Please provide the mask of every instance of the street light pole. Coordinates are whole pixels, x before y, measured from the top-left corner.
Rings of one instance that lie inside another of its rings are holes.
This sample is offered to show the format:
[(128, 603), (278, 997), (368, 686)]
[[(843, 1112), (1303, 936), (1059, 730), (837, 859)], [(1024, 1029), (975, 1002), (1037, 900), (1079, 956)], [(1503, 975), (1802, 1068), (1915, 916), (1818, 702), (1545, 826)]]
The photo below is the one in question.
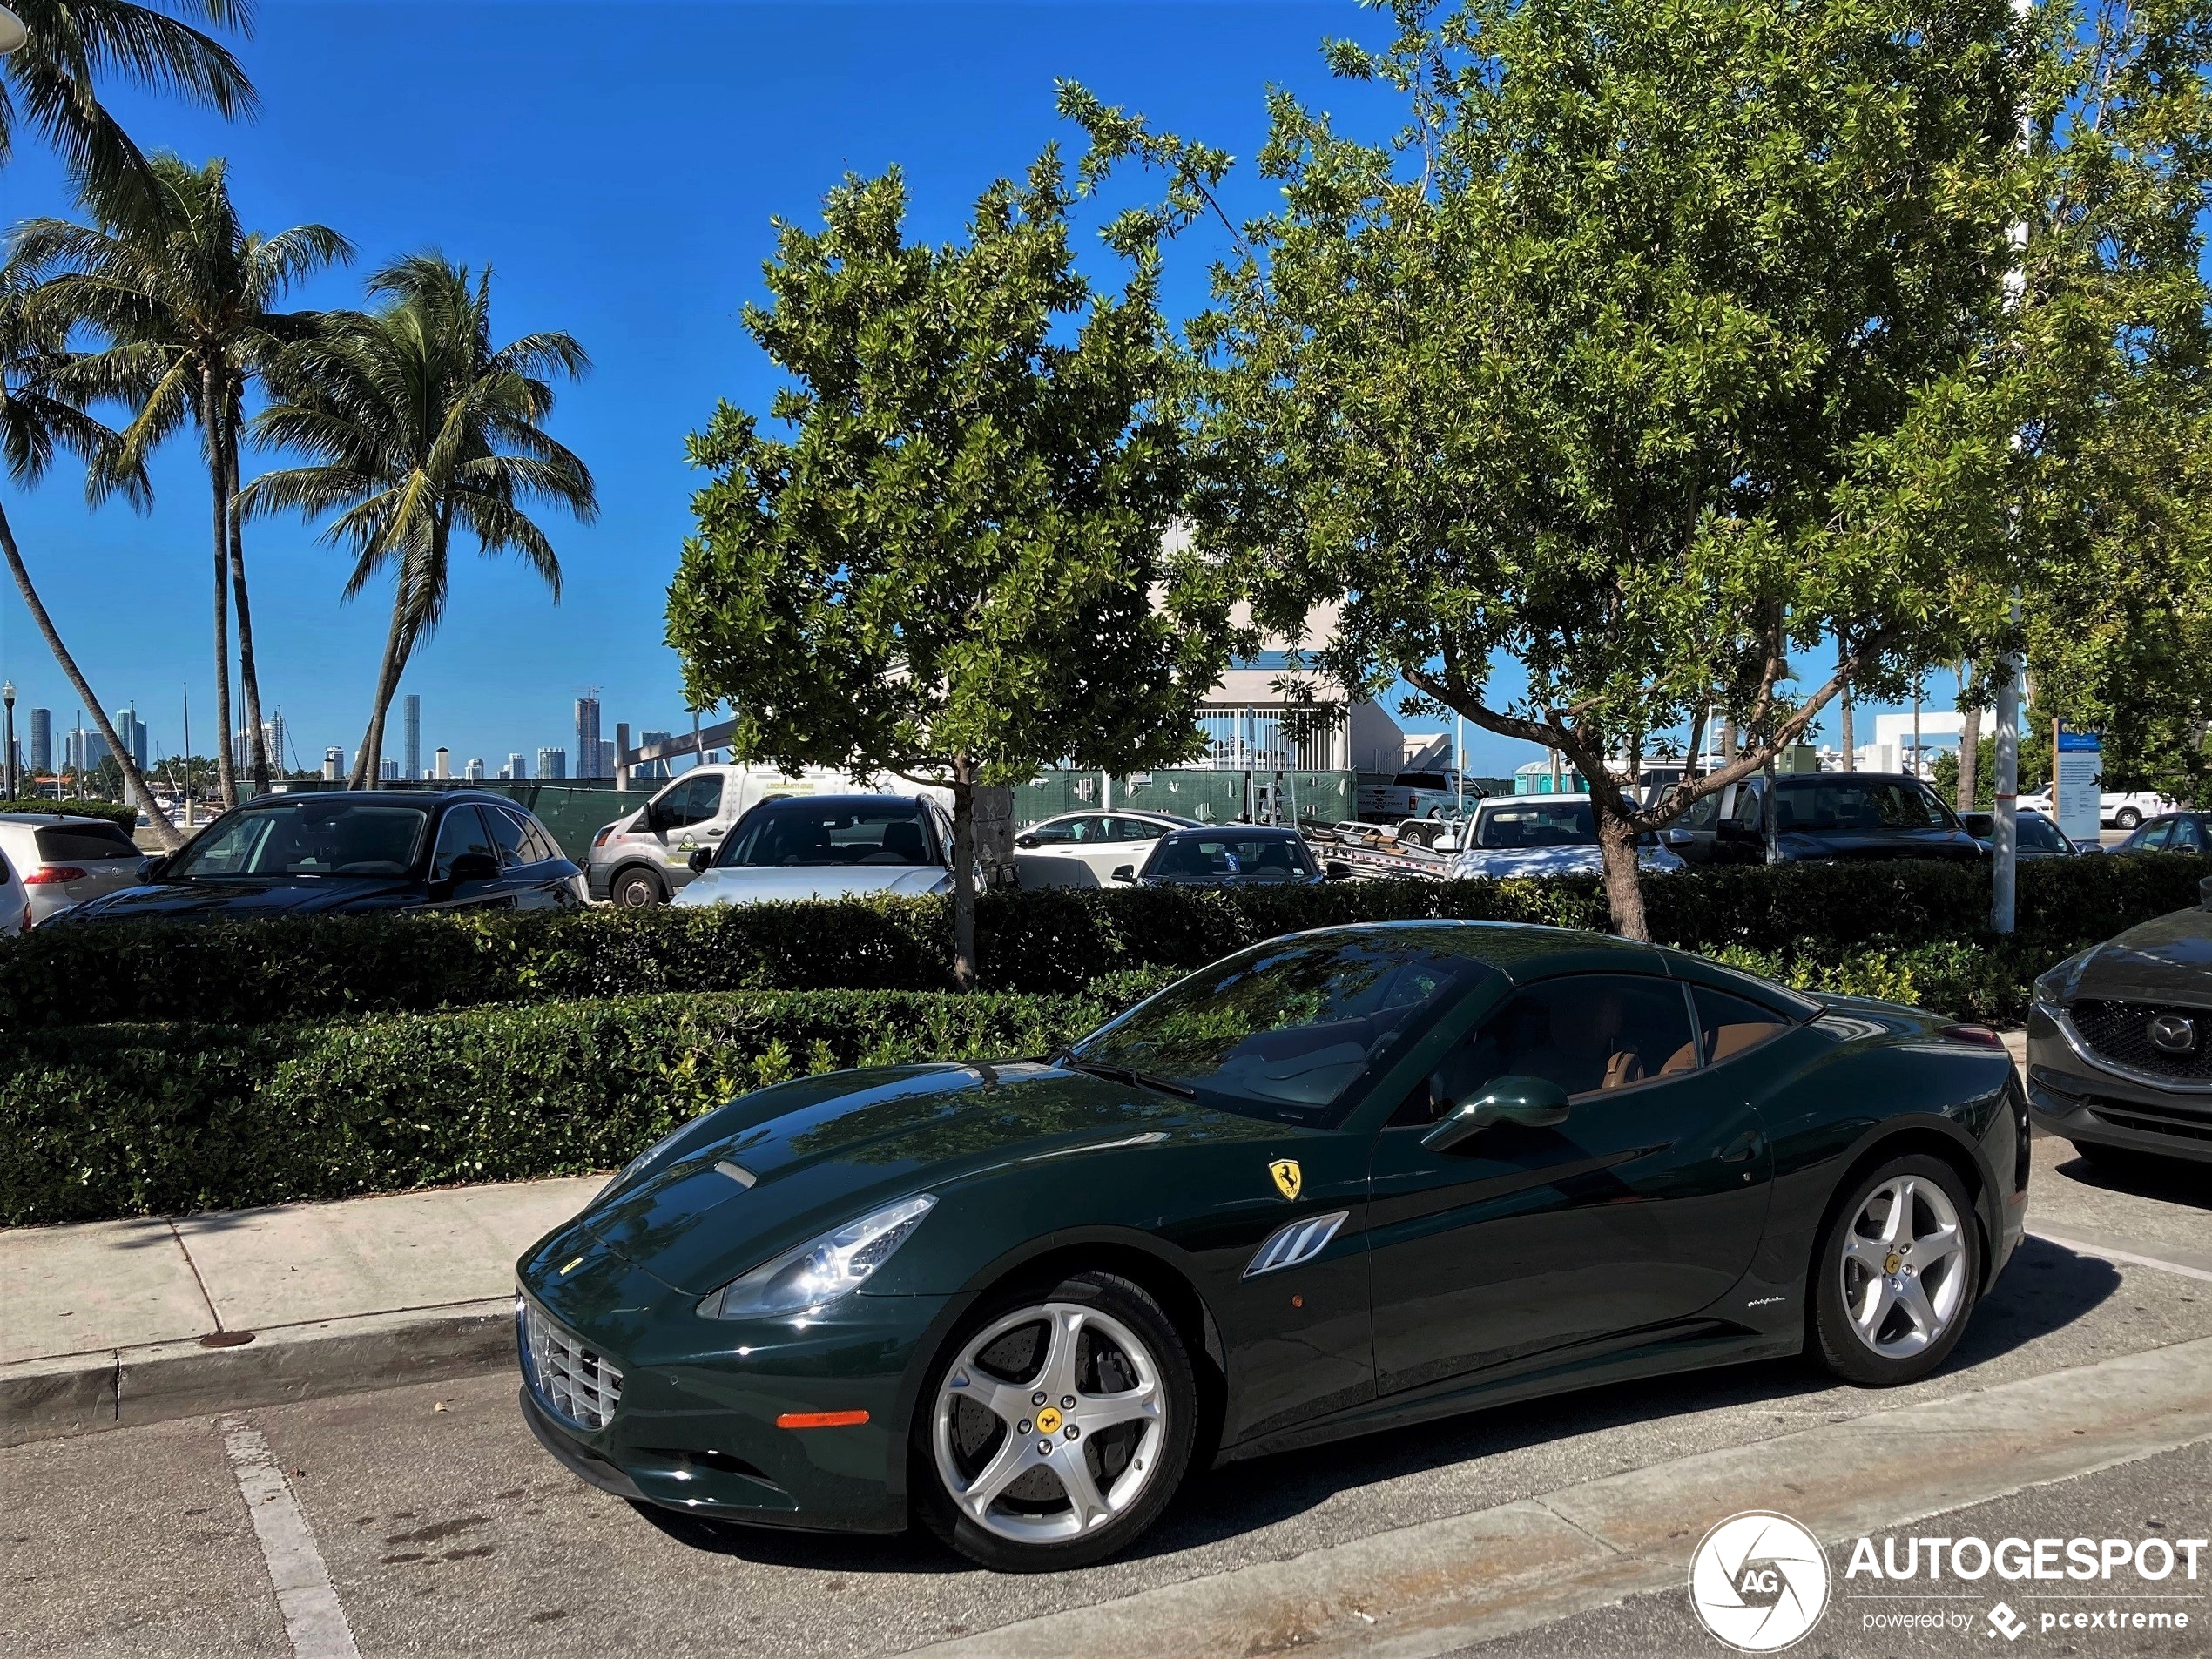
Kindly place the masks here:
[(11, 679), (0, 685), (0, 700), (4, 700), (4, 754), (5, 798), (11, 801), (19, 798), (16, 757), (16, 745), (13, 721), (13, 711), (17, 697), (17, 688)]
[[(1999, 677), (1995, 702), (1993, 852), (1992, 931), (2003, 935), (2014, 932), (2016, 921), (2017, 828), (2020, 693), (2025, 664), (2021, 653), (2013, 649), (2000, 655), (1996, 667)], [(2029, 228), (2023, 219), (2013, 226), (2009, 235), (2014, 259), (2003, 279), (2007, 311), (2016, 314), (2024, 303), (2027, 278), (2026, 260)], [(2024, 35), (2031, 10), (2031, 0), (2012, 0), (2011, 11), (2016, 33)], [(2024, 105), (2019, 113), (2017, 145), (2024, 154), (2031, 145), (2030, 111)], [(2021, 620), (2020, 594), (2016, 586), (2009, 605), (2008, 627), (2016, 633)], [(2019, 534), (2018, 515), (2014, 512), (2013, 535)], [(2016, 432), (2012, 441), (2016, 449), (2020, 441)]]

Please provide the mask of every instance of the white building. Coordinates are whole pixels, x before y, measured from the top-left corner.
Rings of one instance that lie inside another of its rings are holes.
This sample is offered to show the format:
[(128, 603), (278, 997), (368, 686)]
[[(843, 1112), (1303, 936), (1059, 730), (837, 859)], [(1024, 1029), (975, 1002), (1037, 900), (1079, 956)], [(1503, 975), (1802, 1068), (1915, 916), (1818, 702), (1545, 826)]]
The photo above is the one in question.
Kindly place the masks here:
[(486, 761), (481, 757), (472, 757), (465, 763), (462, 774), (465, 781), (475, 783), (483, 781), (486, 774)]

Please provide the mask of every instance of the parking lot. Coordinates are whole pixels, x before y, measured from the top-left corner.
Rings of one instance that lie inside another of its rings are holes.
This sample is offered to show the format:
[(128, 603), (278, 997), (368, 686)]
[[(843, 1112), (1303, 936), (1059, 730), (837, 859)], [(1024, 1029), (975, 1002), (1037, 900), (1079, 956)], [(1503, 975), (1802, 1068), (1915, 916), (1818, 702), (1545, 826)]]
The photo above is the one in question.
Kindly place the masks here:
[[(2212, 1337), (2212, 1194), (2190, 1181), (2125, 1190), (2093, 1174), (2062, 1142), (2039, 1141), (2027, 1241), (1943, 1372), (1893, 1394), (1838, 1388), (1793, 1361), (1611, 1388), (1251, 1463), (1197, 1480), (1133, 1557), (1047, 1578), (997, 1576), (966, 1567), (922, 1534), (873, 1541), (734, 1531), (643, 1513), (574, 1481), (543, 1455), (517, 1417), (509, 1376), (244, 1411), (225, 1427), (205, 1417), (29, 1445), (0, 1454), (9, 1515), (0, 1651), (12, 1655), (489, 1654), (523, 1651), (889, 1655), (952, 1642), (968, 1653), (1271, 1651), (1318, 1647), (1402, 1653), (1714, 1652), (1673, 1582), (1695, 1537), (1722, 1515), (1697, 1494), (1758, 1487), (1758, 1504), (1786, 1511), (1819, 1503), (1832, 1440), (1871, 1413), (1918, 1431), (1969, 1422), (1978, 1443), (1924, 1460), (1909, 1434), (1863, 1436), (1853, 1453), (1854, 1529), (1972, 1504), (2060, 1533), (2110, 1531), (2137, 1507), (2176, 1534), (2207, 1533), (2206, 1426), (2161, 1440), (2131, 1429), (2105, 1446), (2098, 1371), (2131, 1354), (2205, 1369), (2192, 1340)], [(1631, 1571), (1608, 1557), (1542, 1596), (1482, 1597), (1507, 1569), (1507, 1546), (1468, 1552), (1452, 1543), (1541, 1507), (1573, 1517), (1573, 1494), (1618, 1491), (1641, 1470), (1662, 1479), (1682, 1513), (1657, 1517), (1664, 1546)], [(237, 1429), (258, 1432), (297, 1497), (307, 1553), (269, 1556), (241, 1499)], [(271, 1581), (320, 1561), (354, 1649), (287, 1630)], [(1817, 1652), (1916, 1651), (1905, 1641), (1863, 1640), (1832, 1612)], [(2044, 1387), (2093, 1402), (2072, 1428), (2033, 1409)], [(1266, 1617), (1248, 1616), (1251, 1588), (1265, 1588)], [(2097, 1651), (2202, 1652), (2167, 1643)], [(1312, 1600), (1279, 1594), (1286, 1574)]]

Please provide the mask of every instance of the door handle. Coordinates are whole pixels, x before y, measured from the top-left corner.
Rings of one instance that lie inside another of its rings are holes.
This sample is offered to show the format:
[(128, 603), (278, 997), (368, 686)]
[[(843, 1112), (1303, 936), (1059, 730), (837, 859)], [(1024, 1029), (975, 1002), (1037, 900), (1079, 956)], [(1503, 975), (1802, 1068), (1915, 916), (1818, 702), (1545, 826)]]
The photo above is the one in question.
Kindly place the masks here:
[(724, 835), (725, 830), (718, 828), (703, 830), (699, 833), (707, 839), (719, 839)]
[(1762, 1143), (1759, 1131), (1754, 1130), (1746, 1131), (1725, 1149), (1716, 1154), (1716, 1162), (1732, 1163), (1750, 1161), (1757, 1153)]

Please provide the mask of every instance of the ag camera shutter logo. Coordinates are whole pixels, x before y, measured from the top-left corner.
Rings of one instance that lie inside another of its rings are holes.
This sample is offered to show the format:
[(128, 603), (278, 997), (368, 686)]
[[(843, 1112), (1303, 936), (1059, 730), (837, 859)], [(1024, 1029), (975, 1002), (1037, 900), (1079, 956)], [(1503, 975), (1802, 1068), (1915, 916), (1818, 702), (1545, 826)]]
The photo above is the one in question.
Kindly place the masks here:
[(1817, 1539), (1794, 1520), (1773, 1512), (1752, 1511), (1732, 1515), (1714, 1527), (1699, 1543), (1692, 1557), (1689, 1588), (1693, 1608), (1708, 1631), (1724, 1644), (1744, 1653), (1771, 1653), (1791, 1647), (1811, 1631), (1824, 1614), (1829, 1594), (1829, 1567)]

